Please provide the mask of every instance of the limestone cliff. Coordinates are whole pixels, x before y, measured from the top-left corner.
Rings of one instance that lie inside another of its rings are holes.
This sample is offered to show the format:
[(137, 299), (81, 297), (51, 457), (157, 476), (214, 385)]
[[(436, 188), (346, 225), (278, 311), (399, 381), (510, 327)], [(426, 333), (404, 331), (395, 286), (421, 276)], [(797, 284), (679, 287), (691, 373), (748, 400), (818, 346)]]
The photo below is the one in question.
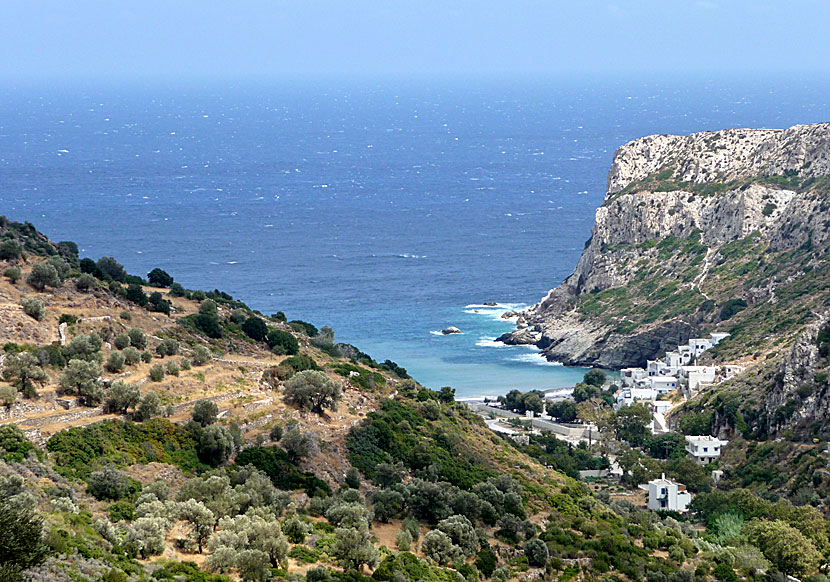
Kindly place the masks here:
[(518, 330), (501, 338), (508, 343), (533, 343), (543, 349), (548, 358), (566, 363), (617, 367), (640, 364), (696, 334), (717, 328), (734, 334), (716, 355), (738, 356), (738, 350), (767, 350), (771, 341), (793, 341), (792, 334), (812, 320), (815, 309), (824, 301), (828, 276), (826, 252), (830, 244), (830, 123), (775, 130), (732, 129), (681, 136), (660, 135), (641, 138), (621, 147), (616, 153), (609, 173), (606, 199), (596, 213), (595, 227), (573, 274), (538, 303), (521, 314)]

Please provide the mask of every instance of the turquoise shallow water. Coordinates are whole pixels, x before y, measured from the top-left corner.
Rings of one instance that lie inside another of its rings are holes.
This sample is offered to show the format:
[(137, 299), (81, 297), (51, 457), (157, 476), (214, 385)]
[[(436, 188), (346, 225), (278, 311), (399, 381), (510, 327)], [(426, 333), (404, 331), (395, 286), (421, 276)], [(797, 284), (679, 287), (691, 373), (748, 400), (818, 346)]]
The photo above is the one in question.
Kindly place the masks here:
[[(492, 301), (515, 305), (534, 303), (572, 271), (591, 229), (595, 209), (602, 201), (613, 150), (631, 139), (654, 133), (682, 133), (733, 126), (776, 127), (827, 120), (830, 82), (795, 78), (746, 82), (734, 79), (653, 81), (608, 79), (538, 82), (307, 83), (303, 84), (172, 86), (0, 87), (0, 214), (31, 221), (55, 240), (76, 240), (87, 256), (116, 255), (131, 272), (142, 274), (161, 266), (187, 287), (223, 289), (263, 312), (285, 311), (290, 316), (334, 327), (338, 340), (356, 344), (379, 360), (393, 359), (430, 387), (453, 385), (461, 396), (497, 394), (512, 388), (549, 388), (571, 385), (584, 371), (546, 364), (525, 347), (495, 347), (490, 340), (511, 328), (494, 313), (466, 306)], [(453, 324), (465, 333), (443, 337), (432, 333)]]

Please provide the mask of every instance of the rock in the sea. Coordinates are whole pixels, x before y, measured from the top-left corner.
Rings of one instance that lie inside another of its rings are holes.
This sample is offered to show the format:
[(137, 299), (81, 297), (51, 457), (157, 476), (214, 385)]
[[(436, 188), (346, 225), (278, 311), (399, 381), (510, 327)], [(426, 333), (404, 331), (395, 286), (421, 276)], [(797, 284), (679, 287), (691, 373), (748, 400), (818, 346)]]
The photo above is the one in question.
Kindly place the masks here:
[(488, 307), (494, 307), (498, 305), (496, 302), (488, 301), (489, 302), (485, 302), (482, 304)]
[(441, 333), (445, 335), (456, 334), (460, 334), (461, 332), (462, 331), (458, 328), (453, 326), (451, 326), (444, 329), (443, 329)]
[(519, 312), (514, 310), (510, 310), (503, 313), (500, 317), (503, 319), (508, 319), (515, 318), (519, 316)]

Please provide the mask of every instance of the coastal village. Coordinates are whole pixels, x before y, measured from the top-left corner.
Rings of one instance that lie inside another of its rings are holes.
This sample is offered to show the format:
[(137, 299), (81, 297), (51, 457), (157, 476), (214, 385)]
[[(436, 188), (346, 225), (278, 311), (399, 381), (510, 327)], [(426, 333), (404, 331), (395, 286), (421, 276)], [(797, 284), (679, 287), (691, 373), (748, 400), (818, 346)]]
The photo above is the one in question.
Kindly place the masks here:
[[(745, 370), (741, 365), (698, 365), (699, 357), (728, 337), (729, 333), (713, 332), (706, 338), (690, 338), (687, 343), (667, 352), (662, 360), (648, 360), (646, 367), (628, 367), (619, 371), (619, 385), (606, 380), (603, 388), (614, 391), (613, 411), (617, 412), (636, 403), (647, 405), (651, 413), (650, 431), (654, 436), (671, 432), (666, 417), (675, 408), (693, 397), (703, 388), (728, 380)], [(551, 390), (545, 394), (547, 416), (537, 412), (509, 410), (500, 400), (468, 401), (468, 405), (483, 418), (490, 429), (509, 436), (518, 442), (527, 442), (529, 434), (549, 433), (574, 445), (581, 442), (591, 444), (598, 432), (597, 426), (591, 422), (561, 422), (550, 413), (553, 403), (562, 399), (571, 399), (572, 395), (562, 395), (560, 390)], [(686, 513), (693, 497), (684, 484), (667, 478), (663, 475), (638, 486), (646, 494), (646, 505), (650, 510)], [(727, 441), (708, 435), (685, 435), (685, 454), (699, 465), (706, 466), (717, 462)], [(610, 454), (611, 465), (608, 470), (580, 470), (580, 477), (618, 479), (623, 472)], [(712, 481), (717, 482), (723, 473), (716, 468), (711, 474)]]

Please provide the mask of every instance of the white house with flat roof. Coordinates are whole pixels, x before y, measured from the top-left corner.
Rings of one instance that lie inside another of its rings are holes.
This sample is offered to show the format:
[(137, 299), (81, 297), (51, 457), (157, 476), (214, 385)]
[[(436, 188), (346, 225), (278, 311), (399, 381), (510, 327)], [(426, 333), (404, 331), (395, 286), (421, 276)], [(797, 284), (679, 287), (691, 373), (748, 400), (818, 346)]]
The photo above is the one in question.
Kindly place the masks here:
[(659, 394), (665, 394), (674, 391), (680, 386), (680, 382), (677, 377), (669, 375), (650, 376), (649, 381), (651, 388)]
[(698, 390), (703, 386), (710, 385), (715, 382), (717, 369), (715, 366), (685, 366), (680, 369), (681, 377), (686, 379), (690, 390)]
[(667, 511), (686, 512), (691, 501), (691, 495), (683, 484), (667, 479), (662, 474), (661, 478), (652, 480), (647, 484), (639, 487), (648, 491), (648, 497), (647, 508), (656, 511)]
[(689, 457), (695, 460), (698, 464), (705, 465), (717, 460), (720, 456), (722, 447), (729, 441), (723, 441), (715, 437), (708, 435), (702, 435), (700, 436), (685, 436), (686, 443), (685, 449)]
[(644, 388), (635, 387), (631, 388), (625, 388), (616, 395), (615, 410), (618, 410), (625, 406), (629, 406), (635, 402), (642, 401), (650, 402), (655, 400), (657, 396), (657, 392), (653, 389), (649, 388)]

